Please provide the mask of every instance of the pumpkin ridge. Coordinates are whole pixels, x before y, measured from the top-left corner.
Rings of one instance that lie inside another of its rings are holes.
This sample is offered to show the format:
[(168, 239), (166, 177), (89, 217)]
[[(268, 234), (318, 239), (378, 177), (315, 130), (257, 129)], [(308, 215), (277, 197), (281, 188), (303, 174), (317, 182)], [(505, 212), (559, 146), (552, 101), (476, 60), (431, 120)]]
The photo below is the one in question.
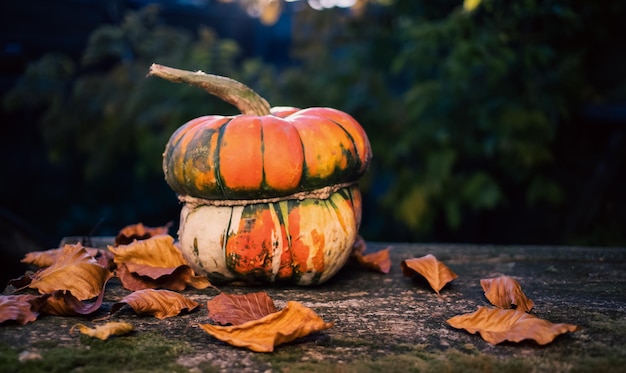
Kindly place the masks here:
[(218, 133), (218, 137), (214, 154), (214, 162), (216, 170), (215, 171), (216, 181), (218, 186), (221, 191), (224, 198), (229, 199), (228, 194), (222, 178), (220, 157), (219, 154), (221, 149), (223, 136), (225, 129), (232, 120), (232, 117), (229, 117), (227, 122), (223, 124), (220, 128)]
[(234, 199), (262, 194), (260, 187), (262, 183), (262, 154), (260, 154), (260, 137), (262, 126), (261, 117), (248, 115), (233, 116), (223, 132), (219, 151), (221, 179), (227, 199)]
[[(226, 265), (229, 269), (235, 273), (240, 273), (237, 271), (237, 267), (240, 263), (242, 259), (240, 253), (232, 253), (228, 252), (228, 244), (231, 239), (236, 239), (237, 233), (239, 230), (239, 226), (246, 212), (245, 209), (246, 206), (235, 206), (230, 208), (230, 218), (227, 227), (226, 239), (224, 241), (223, 251), (222, 252), (224, 256)], [(233, 221), (234, 217), (235, 209), (238, 209), (238, 216), (235, 223), (237, 226), (235, 230), (233, 227)]]
[(350, 164), (352, 160), (354, 162), (356, 167), (353, 169), (358, 172), (362, 166), (361, 158), (361, 154), (360, 154), (354, 138), (351, 134), (342, 124), (335, 120), (331, 118), (325, 117), (325, 118), (339, 127), (346, 135), (349, 139), (353, 149), (354, 149), (355, 158), (349, 149), (345, 149), (341, 146), (342, 150), (342, 154), (347, 158), (348, 162), (347, 170), (351, 169)]
[[(189, 182), (194, 180), (192, 175), (188, 175), (188, 167), (186, 167), (187, 160), (185, 155), (182, 155), (181, 158), (182, 167), (180, 168), (181, 172), (181, 178), (184, 182), (184, 186), (183, 186), (185, 193), (188, 193), (190, 188), (189, 186), (194, 184)], [(181, 143), (187, 136), (191, 135), (189, 140), (187, 142), (186, 148), (189, 147), (189, 144), (194, 142), (195, 136), (199, 136), (203, 133), (197, 129), (203, 128), (203, 123), (199, 123), (199, 124), (192, 127), (193, 132), (185, 134), (186, 135), (181, 136)], [(193, 165), (193, 158), (192, 163)]]
[[(288, 214), (288, 202), (287, 205), (287, 211), (284, 211), (283, 206), (285, 201), (276, 201), (278, 202), (273, 202), (271, 203), (278, 205), (274, 208), (277, 212), (276, 214), (280, 225), (286, 227), (284, 228), (288, 229), (289, 228), (288, 219), (285, 219), (285, 213)], [(291, 244), (291, 238), (289, 233), (288, 230), (286, 232), (286, 237), (289, 245), (288, 245), (290, 248)]]
[(360, 176), (367, 170), (372, 156), (371, 144), (370, 144), (366, 133), (364, 129), (358, 121), (350, 115), (337, 109), (329, 108), (310, 108), (314, 113), (337, 124), (344, 130), (351, 139), (355, 149), (355, 153), (358, 158), (359, 169), (354, 170), (356, 176)]
[[(173, 183), (175, 182), (177, 189), (183, 188), (186, 193), (188, 189), (178, 182), (178, 177), (176, 176), (177, 170), (180, 170), (182, 180), (186, 183), (187, 181), (185, 177), (186, 174), (184, 165), (185, 161), (185, 156), (180, 152), (175, 151), (181, 147), (187, 148), (187, 144), (183, 141), (188, 134), (188, 131), (194, 131), (202, 123), (199, 119), (197, 123), (189, 122), (185, 125), (181, 126), (172, 136), (171, 139), (175, 139), (176, 143), (171, 145), (166, 148), (167, 157), (165, 157), (163, 162), (167, 180), (171, 178)], [(174, 163), (171, 168), (168, 164), (167, 160), (174, 160), (170, 163)], [(179, 160), (182, 166), (183, 167), (175, 167)]]
[(338, 193), (340, 193), (344, 199), (349, 199), (351, 204), (353, 203), (353, 197), (350, 189), (349, 188), (345, 188), (338, 191)]
[(266, 259), (271, 262), (271, 273), (269, 273), (272, 282), (275, 282), (280, 273), (284, 250), (285, 250), (285, 244), (284, 239), (287, 235), (283, 236), (283, 231), (284, 225), (280, 218), (279, 208), (278, 203), (268, 203), (268, 209), (270, 212), (270, 218), (274, 227), (276, 236), (276, 246), (270, 236), (270, 247), (267, 252), (271, 254), (271, 258)]
[[(209, 159), (205, 154), (211, 152), (210, 139), (218, 130), (213, 127), (217, 125), (224, 126), (223, 118), (208, 118), (200, 124), (194, 127), (196, 133), (190, 133), (191, 137), (188, 142), (188, 146), (197, 151), (197, 156), (193, 150), (184, 153), (192, 155), (189, 159), (185, 159), (185, 163), (190, 162), (190, 169), (184, 168), (183, 180), (185, 180), (185, 185), (189, 186), (186, 191), (196, 191), (201, 192), (205, 190), (206, 186), (206, 180), (198, 179), (195, 175), (201, 171), (202, 174), (207, 174), (207, 165), (209, 170), (215, 175), (216, 170), (211, 170)], [(207, 137), (209, 141), (207, 145)], [(190, 174), (186, 173), (190, 170)]]
[[(332, 212), (337, 218), (337, 220), (341, 226), (344, 232), (346, 231), (346, 225), (343, 219), (339, 213), (338, 212), (339, 207), (338, 206), (333, 200), (333, 198), (332, 197), (327, 200), (327, 207), (330, 211), (332, 208)], [(344, 199), (346, 199), (343, 195), (339, 195)], [(329, 204), (331, 208), (328, 207)]]
[(222, 241), (222, 252), (224, 256), (226, 260), (226, 252), (227, 242), (229, 238), (229, 233), (231, 229), (232, 220), (233, 216), (234, 209), (232, 206), (230, 209), (230, 214), (228, 219), (228, 223), (226, 229), (224, 233), (224, 238)]
[(263, 120), (259, 118), (260, 134), (260, 141), (261, 163), (261, 183), (259, 187), (260, 190), (271, 190), (266, 180), (265, 163), (265, 148), (264, 129)]
[(298, 135), (298, 137), (303, 154), (302, 159), (302, 173), (298, 184), (301, 188), (306, 183), (308, 172), (308, 167), (306, 158), (305, 153), (305, 149), (303, 140), (301, 135), (297, 128), (298, 127), (293, 126), (296, 128), (296, 132)]
[[(297, 130), (303, 143), (304, 163), (306, 170), (305, 178), (300, 185), (303, 190), (309, 190), (334, 183), (349, 181), (354, 181), (360, 174), (360, 162), (354, 161), (358, 154), (354, 138), (347, 129), (335, 120), (323, 113), (316, 112), (314, 108), (302, 110), (286, 118)], [(321, 138), (316, 139), (317, 135)]]
[(199, 251), (197, 243), (197, 238), (194, 238), (193, 245), (193, 251), (192, 251), (196, 259), (198, 259), (199, 255)]
[[(277, 210), (281, 213), (277, 213), (279, 221), (282, 227), (284, 227), (286, 241), (288, 253), (289, 258), (288, 263), (293, 263), (292, 254), (292, 238), (289, 229), (289, 221), (288, 217), (289, 211), (289, 205), (290, 207), (289, 201), (278, 201), (276, 203), (278, 207)], [(291, 273), (293, 274), (293, 268)], [(283, 252), (285, 250), (283, 247)]]

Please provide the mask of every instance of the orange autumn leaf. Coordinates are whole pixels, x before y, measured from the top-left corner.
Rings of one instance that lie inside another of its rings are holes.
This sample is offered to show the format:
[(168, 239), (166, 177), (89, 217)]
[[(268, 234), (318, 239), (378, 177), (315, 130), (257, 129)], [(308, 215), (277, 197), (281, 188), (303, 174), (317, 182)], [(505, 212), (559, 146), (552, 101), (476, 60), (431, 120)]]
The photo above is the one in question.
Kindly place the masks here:
[(365, 241), (361, 235), (357, 235), (357, 236), (354, 243), (352, 247), (352, 254), (358, 253), (362, 255), (365, 251), (367, 246)]
[(129, 225), (120, 230), (114, 240), (114, 246), (122, 245), (126, 245), (131, 243), (136, 240), (144, 240), (155, 236), (162, 235), (167, 235), (170, 227), (171, 223), (165, 225), (160, 227), (148, 227), (140, 223)]
[(432, 289), (439, 295), (440, 291), (445, 285), (458, 277), (453, 271), (431, 254), (418, 258), (413, 258), (404, 260), (401, 262), (401, 266), (404, 276), (408, 277), (412, 277), (416, 274), (423, 276), (428, 282)]
[(59, 253), (61, 252), (62, 248), (53, 249), (42, 251), (35, 251), (26, 253), (25, 257), (20, 262), (27, 264), (31, 264), (38, 267), (48, 267), (54, 263)]
[(78, 300), (70, 291), (57, 290), (49, 294), (49, 296), (40, 311), (44, 314), (62, 316), (75, 316), (88, 315), (94, 313), (99, 309), (103, 302), (105, 291), (105, 286), (103, 286), (100, 294), (95, 300), (90, 302)]
[(494, 345), (505, 341), (518, 342), (529, 339), (537, 342), (538, 344), (543, 345), (550, 343), (559, 335), (568, 332), (574, 332), (578, 326), (563, 323), (555, 324), (522, 311), (510, 309), (501, 309), (495, 308), (479, 307), (477, 311), (473, 313), (456, 316), (447, 320), (448, 324), (457, 329), (464, 329), (473, 334), (478, 332), (485, 341)]
[(62, 290), (69, 291), (79, 300), (84, 300), (93, 298), (99, 295), (106, 283), (113, 275), (108, 269), (102, 266), (80, 245), (65, 245), (52, 265), (35, 273), (31, 277), (31, 281), (28, 287), (36, 289), (42, 294), (51, 293), (57, 290)]
[(186, 287), (186, 283), (178, 280), (177, 276), (171, 276), (176, 270), (176, 268), (181, 268), (183, 267), (169, 268), (163, 268), (144, 266), (146, 268), (134, 267), (138, 272), (130, 272), (126, 264), (122, 263), (117, 266), (116, 274), (122, 283), (123, 287), (131, 291), (136, 291), (146, 289), (151, 289), (162, 288), (179, 291), (184, 289)]
[(121, 301), (114, 304), (111, 309), (110, 314), (115, 313), (126, 304), (130, 306), (137, 314), (150, 314), (159, 319), (163, 319), (175, 316), (179, 314), (184, 310), (191, 311), (198, 307), (198, 303), (185, 297), (179, 293), (167, 290), (162, 290), (147, 289), (136, 291), (124, 297)]
[(391, 268), (391, 262), (389, 254), (390, 247), (371, 253), (364, 255), (357, 255), (356, 259), (359, 264), (364, 267), (378, 272), (385, 273), (385, 274), (389, 272)]
[(58, 248), (41, 251), (34, 251), (26, 253), (25, 257), (21, 261), (22, 263), (29, 264), (39, 267), (46, 267), (50, 266), (55, 263), (55, 262), (60, 255), (62, 255), (66, 246), (71, 246), (82, 247), (86, 250), (88, 254), (95, 258), (106, 255), (103, 250), (95, 248), (87, 247), (83, 247), (81, 243), (76, 243), (78, 244), (72, 245), (67, 244), (62, 247)]
[(242, 324), (249, 321), (256, 320), (278, 311), (270, 297), (264, 292), (257, 292), (248, 294), (229, 294), (221, 293), (207, 302), (207, 306), (209, 313), (209, 317), (214, 321), (223, 325), (230, 324), (235, 325)]
[(499, 308), (508, 309), (516, 305), (516, 309), (521, 311), (528, 312), (531, 310), (534, 305), (533, 301), (526, 297), (518, 281), (508, 276), (500, 276), (500, 277), (488, 279), (481, 279), (480, 283), (486, 297), (490, 303)]
[(11, 320), (23, 325), (36, 320), (39, 315), (39, 311), (45, 302), (48, 295), (41, 296), (24, 294), (22, 295), (0, 295), (0, 324)]
[(368, 254), (364, 254), (366, 248), (366, 244), (364, 240), (361, 236), (358, 236), (353, 248), (351, 255), (357, 262), (361, 266), (368, 269), (387, 274), (391, 268), (391, 262), (389, 254), (390, 247)]
[(74, 334), (74, 330), (78, 329), (80, 333), (103, 340), (107, 340), (111, 336), (129, 334), (134, 328), (131, 324), (124, 322), (110, 322), (99, 326), (95, 328), (90, 328), (83, 324), (75, 324), (70, 330), (70, 334)]
[(197, 276), (191, 267), (185, 265), (174, 268), (159, 268), (146, 266), (145, 268), (136, 267), (137, 272), (130, 272), (124, 263), (117, 267), (116, 273), (125, 289), (136, 291), (146, 289), (154, 289), (159, 288), (178, 291), (184, 290), (188, 285), (198, 289), (203, 289), (212, 286), (207, 277), (201, 276)]
[(118, 265), (125, 263), (131, 272), (135, 272), (135, 266), (142, 267), (174, 268), (183, 265), (187, 264), (180, 250), (175, 246), (173, 237), (168, 235), (158, 235), (145, 240), (138, 241), (125, 245), (121, 245), (116, 247), (108, 246), (109, 250), (114, 254), (114, 262)]
[(295, 301), (289, 301), (285, 308), (280, 311), (270, 314), (260, 319), (249, 321), (240, 325), (224, 326), (205, 324), (199, 324), (201, 328), (214, 337), (234, 346), (244, 347), (256, 352), (272, 352), (275, 347), (283, 343), (289, 342), (312, 333), (330, 328), (334, 324), (324, 322), (314, 311)]
[(212, 285), (205, 276), (196, 276), (194, 271), (187, 264), (179, 249), (175, 246), (173, 238), (168, 235), (160, 235), (126, 245), (122, 245), (115, 247), (109, 246), (109, 250), (113, 253), (115, 262), (117, 266), (117, 274), (125, 288), (133, 291), (151, 288), (164, 288), (172, 290), (182, 290), (188, 285), (198, 289), (203, 289)]

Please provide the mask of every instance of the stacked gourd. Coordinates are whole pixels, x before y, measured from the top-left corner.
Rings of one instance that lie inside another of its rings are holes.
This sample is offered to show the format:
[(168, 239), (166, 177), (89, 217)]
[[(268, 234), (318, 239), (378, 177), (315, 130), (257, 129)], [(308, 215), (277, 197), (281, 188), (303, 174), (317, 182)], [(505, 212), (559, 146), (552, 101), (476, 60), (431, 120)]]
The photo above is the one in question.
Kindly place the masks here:
[(197, 272), (206, 274), (214, 280), (246, 280), (268, 282), (288, 282), (304, 285), (318, 284), (328, 280), (346, 263), (357, 235), (361, 219), (361, 195), (356, 182), (367, 170), (372, 154), (369, 141), (363, 128), (349, 114), (330, 108), (271, 108), (267, 102), (248, 87), (231, 79), (203, 73), (186, 71), (154, 64), (149, 73), (169, 80), (199, 86), (238, 107), (242, 114), (233, 116), (208, 115), (191, 120), (178, 129), (170, 138), (163, 155), (163, 168), (167, 182), (183, 203), (178, 235), (181, 252)]

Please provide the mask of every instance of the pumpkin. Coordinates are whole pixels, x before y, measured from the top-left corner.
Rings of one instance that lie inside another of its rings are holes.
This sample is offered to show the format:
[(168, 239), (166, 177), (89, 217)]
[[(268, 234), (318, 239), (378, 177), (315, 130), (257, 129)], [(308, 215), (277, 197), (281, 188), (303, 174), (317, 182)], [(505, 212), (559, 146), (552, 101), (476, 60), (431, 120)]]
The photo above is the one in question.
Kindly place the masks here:
[(370, 156), (367, 138), (361, 126), (351, 117), (340, 111), (328, 108), (311, 108), (298, 111), (284, 118), (272, 115), (258, 116), (243, 115), (230, 117), (212, 115), (194, 119), (177, 130), (171, 138), (166, 148), (163, 167), (168, 184), (178, 193), (208, 199), (250, 199), (279, 197), (356, 180), (365, 172)]
[(153, 64), (149, 74), (173, 81), (196, 85), (238, 107), (243, 114), (232, 116), (208, 115), (188, 121), (171, 135), (163, 154), (163, 169), (166, 181), (183, 203), (178, 236), (181, 252), (198, 273), (204, 273), (214, 280), (232, 280), (239, 279), (268, 282), (290, 282), (302, 285), (319, 284), (331, 278), (346, 262), (356, 239), (361, 219), (361, 195), (356, 182), (367, 170), (372, 154), (366, 133), (356, 120), (346, 113), (332, 108), (315, 108), (301, 109), (286, 107), (270, 108), (269, 104), (248, 87), (231, 79), (203, 73), (186, 71)]
[(322, 283), (334, 275), (347, 260), (356, 237), (361, 215), (361, 196), (357, 187), (353, 185), (333, 193), (326, 199), (310, 198), (301, 200), (293, 199), (274, 202), (227, 206), (186, 203), (182, 209), (179, 236), (186, 258), (192, 267), (201, 273), (205, 273), (215, 280), (243, 279), (267, 282), (290, 282), (303, 285)]

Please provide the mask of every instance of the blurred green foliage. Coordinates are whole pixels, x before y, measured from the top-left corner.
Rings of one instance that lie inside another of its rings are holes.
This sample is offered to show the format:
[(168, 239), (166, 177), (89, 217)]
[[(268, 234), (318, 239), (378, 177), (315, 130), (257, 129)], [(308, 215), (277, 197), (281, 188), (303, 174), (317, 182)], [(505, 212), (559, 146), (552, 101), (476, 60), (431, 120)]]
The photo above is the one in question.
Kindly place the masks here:
[[(4, 97), (4, 105), (7, 109), (41, 113), (36, 119), (52, 167), (58, 174), (68, 192), (61, 193), (60, 200), (46, 200), (54, 186), (40, 186), (39, 205), (45, 204), (50, 211), (45, 216), (61, 215), (56, 227), (66, 235), (87, 234), (102, 220), (115, 229), (147, 217), (154, 225), (178, 218), (172, 213), (177, 206), (176, 199), (163, 180), (161, 168), (161, 155), (168, 139), (175, 129), (190, 119), (207, 113), (235, 111), (224, 103), (210, 99), (198, 89), (145, 77), (152, 62), (192, 69), (201, 68), (220, 74), (245, 80), (236, 61), (240, 53), (238, 45), (231, 40), (221, 40), (210, 30), (200, 30), (197, 36), (183, 30), (169, 27), (160, 23), (158, 7), (148, 7), (139, 12), (129, 14), (121, 25), (103, 25), (92, 34), (80, 61), (74, 61), (67, 56), (52, 53), (31, 64), (16, 87)], [(29, 212), (37, 214), (36, 208)]]
[[(566, 174), (558, 147), (559, 138), (578, 117), (586, 104), (626, 102), (625, 54), (616, 33), (626, 12), (624, 5), (568, 0), (527, 0), (513, 3), (500, 0), (485, 0), (471, 12), (464, 11), (460, 1), (419, 1), (393, 1), (386, 5), (371, 7), (359, 17), (336, 11), (302, 11), (294, 14), (294, 59), (298, 62), (280, 70), (258, 59), (243, 59), (236, 42), (219, 38), (206, 28), (196, 35), (161, 24), (155, 7), (129, 14), (122, 25), (105, 25), (94, 32), (80, 62), (53, 53), (32, 64), (18, 85), (4, 99), (5, 108), (39, 111), (38, 123), (51, 161), (74, 170), (73, 179), (90, 198), (71, 201), (73, 210), (66, 207), (64, 219), (69, 222), (80, 216), (103, 216), (120, 226), (148, 216), (175, 219), (176, 201), (162, 179), (161, 154), (171, 132), (191, 118), (209, 113), (234, 114), (235, 109), (195, 88), (144, 77), (151, 62), (232, 77), (252, 87), (274, 105), (336, 107), (353, 115), (366, 128), (373, 146), (375, 160), (362, 185), (365, 195), (363, 237), (383, 241), (414, 240), (570, 243), (581, 235), (564, 235), (566, 221), (589, 175)], [(626, 230), (620, 231), (612, 225), (609, 240), (598, 238), (576, 241), (594, 244), (626, 244)]]

